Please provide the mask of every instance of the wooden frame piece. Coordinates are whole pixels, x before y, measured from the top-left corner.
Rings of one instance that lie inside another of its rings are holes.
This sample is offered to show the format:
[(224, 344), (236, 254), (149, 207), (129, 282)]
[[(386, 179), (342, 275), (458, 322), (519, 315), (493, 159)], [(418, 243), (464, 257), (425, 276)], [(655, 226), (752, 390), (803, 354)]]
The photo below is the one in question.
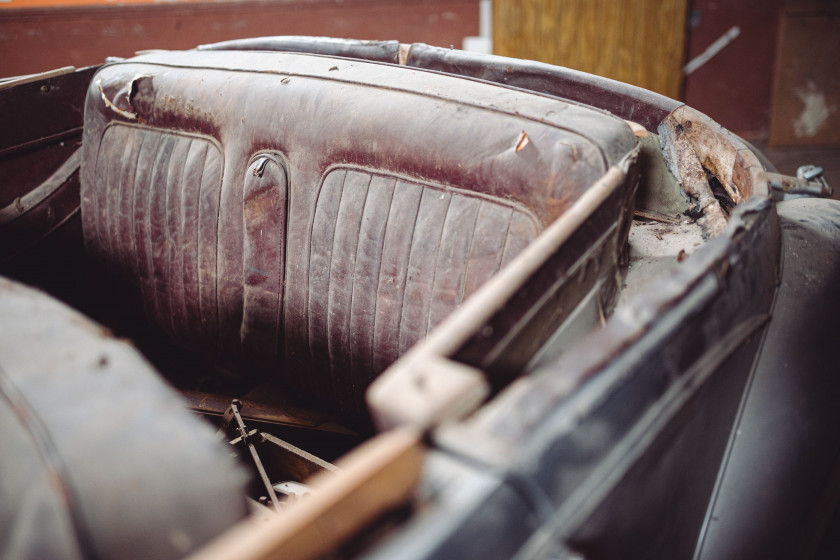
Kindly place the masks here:
[(188, 560), (266, 560), (270, 559), (299, 560), (319, 557), (332, 550), (360, 529), (384, 513), (409, 500), (420, 477), (423, 460), (423, 454), (419, 431), (400, 429), (381, 434), (362, 445), (337, 462), (338, 471), (318, 473), (308, 483), (312, 489), (312, 494), (301, 499), (268, 521), (251, 518), (237, 525), (188, 558)]
[(368, 389), (367, 398), (374, 419), (381, 428), (404, 425), (426, 430), (444, 421), (464, 417), (479, 407), (491, 390), (490, 383), (480, 370), (453, 360), (454, 355), (472, 338), (488, 328), (488, 324), (564, 245), (594, 215), (597, 210), (627, 182), (629, 170), (638, 155), (638, 146), (619, 164), (612, 167), (518, 256), (477, 291), (421, 342), (415, 346), (376, 380)]

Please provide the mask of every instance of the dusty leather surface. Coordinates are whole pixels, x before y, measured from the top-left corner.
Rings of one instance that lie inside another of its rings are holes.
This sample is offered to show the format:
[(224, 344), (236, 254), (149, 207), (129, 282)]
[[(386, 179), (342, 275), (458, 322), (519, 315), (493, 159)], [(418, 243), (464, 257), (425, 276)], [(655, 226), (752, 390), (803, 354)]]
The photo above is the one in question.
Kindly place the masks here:
[(111, 262), (140, 293), (147, 313), (169, 334), (184, 341), (197, 340), (210, 344), (218, 338), (216, 294), (216, 251), (220, 184), (223, 161), (219, 145), (206, 138), (117, 124), (106, 129), (94, 167), (97, 186), (90, 194), (90, 203), (99, 210), (85, 214), (83, 221), (87, 246), (91, 253)]
[(243, 493), (247, 477), (209, 425), (186, 410), (185, 404), (132, 345), (120, 340), (79, 313), (42, 292), (0, 277), (0, 426), (0, 467), (4, 478), (0, 490), (0, 557), (36, 559), (51, 558), (180, 558), (248, 515)]
[(396, 41), (365, 41), (319, 37), (274, 36), (229, 41), (199, 46), (201, 50), (260, 50), (286, 52), (305, 52), (383, 62), (404, 64), (411, 67), (427, 69), (511, 86), (601, 108), (621, 118), (637, 122), (654, 132), (660, 122), (683, 103), (642, 88), (568, 68), (532, 61), (484, 54), (417, 43), (401, 45), (405, 51), (404, 60), (399, 60), (400, 44)]
[[(553, 99), (409, 68), (309, 55), (196, 51), (151, 54), (103, 68), (94, 78), (87, 98), (82, 176), (82, 213), (87, 251), (134, 278), (151, 320), (190, 347), (204, 348), (229, 366), (263, 369), (282, 376), (291, 390), (305, 397), (354, 406), (368, 382), (570, 206), (591, 184), (635, 145), (628, 125), (603, 113)], [(267, 151), (277, 155), (274, 171), (278, 185), (253, 185), (253, 156)], [(286, 210), (284, 217), (266, 215)]]
[(294, 52), (329, 55), (381, 62), (397, 63), (400, 44), (397, 40), (377, 41), (369, 41), (323, 37), (293, 36), (274, 36), (239, 39), (198, 46), (199, 50), (229, 50)]
[(637, 122), (649, 130), (655, 131), (660, 122), (683, 103), (642, 88), (568, 68), (533, 61), (486, 55), (416, 43), (411, 46), (406, 63), (410, 66), (461, 75), (499, 83), (599, 107), (621, 118)]

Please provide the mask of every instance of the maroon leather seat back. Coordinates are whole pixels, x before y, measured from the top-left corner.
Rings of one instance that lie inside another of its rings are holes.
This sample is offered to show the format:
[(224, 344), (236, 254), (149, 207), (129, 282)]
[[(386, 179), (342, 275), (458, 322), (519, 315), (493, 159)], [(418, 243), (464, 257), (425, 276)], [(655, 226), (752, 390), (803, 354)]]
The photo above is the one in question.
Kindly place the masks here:
[[(316, 371), (349, 372), (351, 379), (364, 379), (385, 369), (535, 237), (540, 226), (531, 215), (510, 202), (481, 196), (474, 192), (419, 183), (400, 176), (338, 167), (326, 174), (316, 203), (309, 254), (307, 313), (308, 358)], [(325, 384), (325, 389), (341, 400), (343, 384), (336, 378), (334, 383)]]
[(103, 68), (92, 83), (86, 106), (82, 192), (82, 217), (88, 251), (133, 278), (150, 320), (185, 346), (199, 348), (234, 367), (268, 369), (283, 377), (290, 391), (327, 402), (357, 406), (367, 383), (510, 260), (633, 146), (633, 135), (624, 123), (603, 113), (539, 96), (408, 68), (315, 56), (271, 53), (175, 52), (147, 55)]
[(167, 132), (119, 123), (105, 129), (95, 161), (86, 160), (85, 165), (93, 165), (93, 183), (84, 215), (86, 242), (90, 250), (115, 264), (129, 280), (135, 280), (147, 313), (167, 333), (181, 340), (212, 344), (217, 339), (216, 274), (216, 252), (219, 206), (219, 188), (221, 184), (223, 157), (219, 144), (211, 139), (187, 134)]

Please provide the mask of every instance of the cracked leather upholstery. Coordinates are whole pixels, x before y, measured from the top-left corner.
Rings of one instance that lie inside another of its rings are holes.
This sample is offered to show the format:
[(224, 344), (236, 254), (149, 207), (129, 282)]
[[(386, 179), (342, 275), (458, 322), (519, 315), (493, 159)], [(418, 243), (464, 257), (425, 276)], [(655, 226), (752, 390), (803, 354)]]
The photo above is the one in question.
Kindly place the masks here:
[[(473, 192), (426, 185), (395, 176), (338, 168), (327, 173), (317, 199), (310, 246), (308, 289), (308, 358), (315, 371), (349, 373), (352, 379), (364, 379), (372, 372), (382, 371), (423, 336), (535, 237), (539, 227), (529, 214), (507, 202), (480, 196)], [(341, 400), (341, 378), (324, 386), (336, 392), (335, 398)]]
[(91, 193), (93, 206), (99, 210), (87, 214), (85, 221), (88, 245), (95, 253), (113, 262), (135, 286), (140, 294), (148, 316), (156, 319), (159, 327), (183, 342), (202, 341), (211, 345), (217, 338), (215, 286), (216, 235), (223, 156), (218, 144), (204, 138), (117, 123), (106, 129), (94, 164), (96, 187)]
[(631, 130), (623, 122), (604, 113), (546, 97), (409, 68), (301, 54), (222, 52), (175, 52), (147, 55), (104, 67), (94, 79), (87, 98), (82, 179), (82, 217), (87, 251), (130, 277), (133, 291), (143, 300), (149, 319), (184, 345), (203, 350), (231, 368), (268, 370), (299, 396), (352, 408), (359, 405), (365, 385), (517, 254), (635, 144)]

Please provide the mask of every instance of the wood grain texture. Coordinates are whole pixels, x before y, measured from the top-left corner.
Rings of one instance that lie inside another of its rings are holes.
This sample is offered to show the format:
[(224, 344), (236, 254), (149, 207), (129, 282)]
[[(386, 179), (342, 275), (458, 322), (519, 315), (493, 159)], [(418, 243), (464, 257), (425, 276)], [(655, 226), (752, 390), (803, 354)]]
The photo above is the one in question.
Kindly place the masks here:
[(569, 67), (636, 85), (675, 98), (680, 97), (685, 46), (687, 0), (493, 0), (493, 37), (495, 54), (535, 60)]

